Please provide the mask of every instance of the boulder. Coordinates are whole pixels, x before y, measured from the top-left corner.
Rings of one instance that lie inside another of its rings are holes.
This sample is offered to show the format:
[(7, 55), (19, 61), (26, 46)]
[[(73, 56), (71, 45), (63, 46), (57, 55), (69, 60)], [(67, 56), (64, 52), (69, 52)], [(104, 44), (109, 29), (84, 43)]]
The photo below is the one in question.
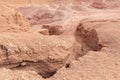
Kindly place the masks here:
[(78, 43), (79, 42), (81, 45), (82, 43), (83, 50), (86, 49), (95, 51), (99, 51), (101, 48), (99, 44), (99, 39), (97, 33), (97, 31), (93, 28), (94, 29), (90, 28), (86, 28), (86, 26), (82, 26), (84, 25), (80, 23), (77, 27), (75, 34), (75, 37)]
[(48, 29), (49, 33), (49, 35), (61, 35), (64, 31), (62, 27), (63, 26), (55, 25), (43, 25), (42, 29), (43, 28), (44, 29)]
[(93, 21), (91, 22), (87, 22), (83, 23), (82, 27), (83, 26), (85, 27), (83, 28), (89, 29), (90, 28), (96, 30), (97, 35), (99, 40), (99, 44), (103, 46), (104, 47), (106, 47), (110, 49), (116, 49), (116, 50), (120, 49), (120, 46), (117, 44), (120, 44), (120, 40), (119, 42), (120, 38), (120, 34), (119, 36), (120, 32), (120, 29), (119, 31), (120, 27), (118, 26), (120, 26), (120, 22), (118, 21), (104, 21), (98, 22), (94, 21), (96, 22)]

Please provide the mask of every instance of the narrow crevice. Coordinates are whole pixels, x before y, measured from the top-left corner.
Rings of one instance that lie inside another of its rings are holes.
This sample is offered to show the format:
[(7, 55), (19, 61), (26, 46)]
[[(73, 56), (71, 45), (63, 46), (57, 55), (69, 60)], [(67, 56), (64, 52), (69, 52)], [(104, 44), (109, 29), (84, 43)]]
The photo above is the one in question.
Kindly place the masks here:
[(42, 76), (42, 77), (46, 79), (47, 78), (49, 78), (55, 75), (57, 71), (50, 71), (52, 72), (47, 72), (43, 74), (39, 73), (38, 74)]
[(70, 68), (70, 64), (66, 64), (65, 67), (66, 68)]

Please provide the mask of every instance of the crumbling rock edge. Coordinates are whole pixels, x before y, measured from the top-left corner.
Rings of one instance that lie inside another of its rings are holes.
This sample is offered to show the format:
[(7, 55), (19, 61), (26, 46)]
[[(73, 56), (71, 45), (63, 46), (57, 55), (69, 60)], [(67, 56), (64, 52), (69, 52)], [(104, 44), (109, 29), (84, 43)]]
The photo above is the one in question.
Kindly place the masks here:
[[(70, 40), (69, 40), (57, 37), (58, 36), (43, 36), (39, 34), (28, 33), (24, 33), (24, 35), (20, 34), (19, 35), (14, 33), (8, 34), (7, 33), (3, 33), (1, 34), (0, 35), (0, 56), (1, 54), (0, 63), (0, 67), (5, 67), (10, 69), (25, 70), (33, 70), (37, 72), (45, 78), (47, 78), (53, 75), (59, 69), (66, 64), (66, 62), (69, 57), (69, 56), (72, 52), (73, 43), (69, 43), (72, 41)], [(33, 42), (30, 44), (31, 40)], [(2, 36), (5, 35), (7, 34), (7, 36)], [(23, 38), (23, 37), (27, 37), (28, 38)], [(14, 37), (17, 36), (17, 38)]]

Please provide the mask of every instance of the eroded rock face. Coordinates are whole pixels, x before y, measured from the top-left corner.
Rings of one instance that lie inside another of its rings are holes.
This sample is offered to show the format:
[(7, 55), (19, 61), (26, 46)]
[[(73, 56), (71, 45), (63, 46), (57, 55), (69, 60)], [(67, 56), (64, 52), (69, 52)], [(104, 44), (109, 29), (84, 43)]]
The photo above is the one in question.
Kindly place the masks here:
[(76, 41), (80, 44), (82, 44), (83, 49), (82, 47), (83, 52), (85, 52), (85, 53), (90, 50), (97, 51), (99, 51), (101, 48), (99, 44), (99, 39), (97, 33), (98, 32), (94, 29), (90, 28), (85, 28), (87, 27), (82, 25), (84, 24), (80, 23), (77, 27), (75, 34)]
[[(119, 40), (120, 29), (119, 31), (120, 22), (118, 21), (112, 21), (114, 22), (107, 21), (104, 21), (100, 22), (86, 22), (78, 26), (77, 31), (76, 30), (79, 39), (77, 40), (83, 41), (89, 48), (92, 46), (88, 45), (92, 43), (95, 48), (96, 48), (96, 43), (97, 41), (97, 45), (100, 44), (102, 44), (102, 48), (101, 50), (96, 52), (94, 51), (90, 51), (85, 55), (81, 57), (76, 61), (71, 61), (73, 62), (66, 67), (68, 68), (63, 68), (58, 71), (52, 78), (51, 76), (51, 80), (57, 79), (58, 80), (84, 80), (93, 80), (110, 79), (115, 80), (120, 79), (120, 74), (119, 76), (120, 70), (119, 72), (120, 66), (120, 55), (119, 51), (120, 51), (119, 43), (120, 38)], [(92, 41), (96, 41), (96, 42), (92, 42)], [(88, 41), (89, 42), (84, 42), (86, 41)], [(91, 36), (92, 33), (92, 38)], [(88, 35), (89, 33), (89, 37)], [(90, 43), (89, 41), (90, 39)], [(95, 43), (95, 45), (93, 44)]]
[(4, 34), (0, 34), (0, 66), (12, 69), (29, 70), (33, 70), (37, 72), (44, 77), (48, 77), (52, 75), (52, 73), (54, 73), (60, 68), (65, 65), (65, 63), (69, 57), (69, 56), (72, 52), (73, 46), (73, 42), (70, 40), (63, 38), (55, 36), (52, 37), (39, 35), (40, 34), (26, 33), (17, 34), (13, 33), (2, 33)]
[(94, 2), (90, 5), (93, 7), (99, 9), (103, 9), (107, 8), (107, 4), (103, 2)]
[(92, 51), (90, 52), (84, 56), (78, 59), (80, 60), (76, 61), (73, 61), (71, 65), (67, 69), (65, 68), (60, 69), (52, 78), (51, 76), (51, 80), (56, 80), (54, 79), (59, 80), (84, 80), (82, 79), (87, 80), (102, 80), (100, 79), (105, 80), (105, 79), (109, 80), (107, 79), (115, 80), (120, 79), (120, 57), (119, 59), (120, 54), (118, 53), (113, 53), (115, 54), (110, 53), (98, 52), (94, 52)]
[[(38, 74), (45, 78), (50, 78), (44, 80), (102, 80), (106, 79), (119, 80), (119, 72), (120, 60), (119, 56), (120, 46), (119, 47), (120, 41), (120, 31), (119, 27), (120, 25), (119, 18), (120, 18), (119, 14), (119, 10), (115, 9), (109, 9), (117, 6), (115, 0), (87, 0), (54, 0), (50, 0), (52, 1), (46, 0), (19, 0), (21, 1), (15, 0), (1, 0), (9, 4), (9, 2), (15, 4), (11, 7), (21, 4), (25, 4), (27, 6), (20, 7), (16, 9), (21, 12), (25, 17), (22, 17), (22, 15), (16, 11), (8, 7), (4, 6), (0, 6), (1, 15), (0, 30), (0, 72), (2, 73), (0, 76), (0, 80), (11, 79), (18, 79), (28, 80), (32, 79), (39, 80), (43, 80)], [(52, 2), (57, 4), (38, 4), (39, 3), (44, 2)], [(28, 29), (29, 25), (26, 19), (24, 18), (28, 19), (32, 27)], [(30, 71), (35, 71), (35, 74), (31, 75)], [(12, 33), (15, 31), (21, 33)], [(7, 68), (9, 69), (3, 69), (3, 67)], [(35, 5), (32, 3), (38, 3)], [(52, 24), (57, 24), (55, 26)], [(27, 29), (29, 32), (26, 32)], [(74, 1), (76, 1), (75, 3), (74, 5)], [(118, 3), (119, 5), (119, 0)]]
[(120, 44), (119, 39), (120, 41), (119, 36), (120, 36), (119, 33), (120, 33), (119, 28), (120, 28), (119, 25), (120, 27), (120, 22), (118, 21), (112, 21), (114, 22), (110, 21), (103, 21), (99, 22), (87, 22), (82, 25), (86, 28), (91, 28), (96, 30), (99, 40), (99, 43), (105, 47), (107, 47), (111, 49), (120, 49), (119, 44), (118, 46), (119, 42)]

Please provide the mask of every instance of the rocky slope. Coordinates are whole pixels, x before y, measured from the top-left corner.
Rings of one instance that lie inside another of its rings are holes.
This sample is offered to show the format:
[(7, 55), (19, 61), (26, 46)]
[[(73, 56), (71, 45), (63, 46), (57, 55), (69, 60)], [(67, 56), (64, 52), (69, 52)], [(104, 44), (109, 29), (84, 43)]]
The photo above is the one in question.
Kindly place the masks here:
[(119, 48), (120, 40), (120, 29), (119, 31), (120, 21), (119, 0), (102, 0), (104, 1), (98, 0), (43, 0), (20, 0), (22, 1), (14, 0), (2, 0), (0, 3), (0, 12), (1, 10), (0, 17), (0, 70), (1, 74), (0, 76), (0, 80), (6, 80), (4, 79), (11, 80), (102, 80), (119, 80), (120, 78), (119, 72), (120, 66), (120, 60), (119, 56), (120, 46)]

